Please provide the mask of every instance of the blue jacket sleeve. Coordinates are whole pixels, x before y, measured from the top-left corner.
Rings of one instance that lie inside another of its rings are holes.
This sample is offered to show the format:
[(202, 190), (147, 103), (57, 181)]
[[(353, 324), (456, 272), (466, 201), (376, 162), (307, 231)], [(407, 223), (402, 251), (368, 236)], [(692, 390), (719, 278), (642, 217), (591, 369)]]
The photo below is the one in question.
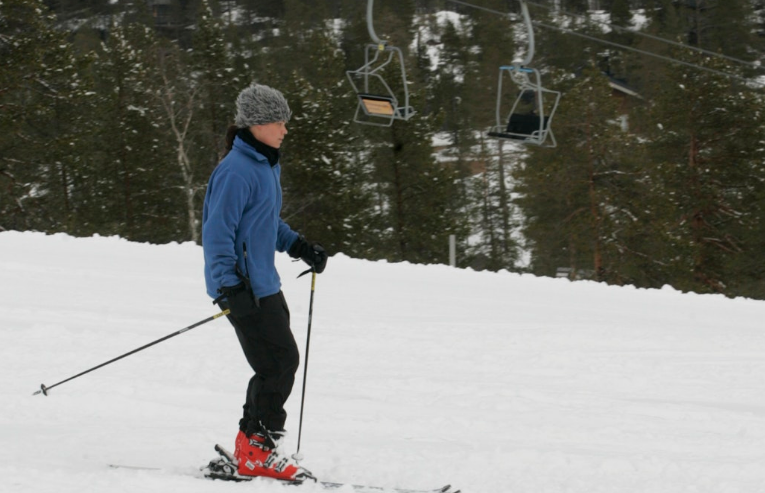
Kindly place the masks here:
[(299, 235), (294, 231), (279, 217), (279, 221), (277, 235), (277, 247), (278, 251), (283, 252), (288, 251), (292, 245)]
[(219, 287), (236, 285), (241, 281), (236, 273), (237, 255), (236, 236), (245, 206), (250, 192), (250, 188), (246, 181), (233, 173), (228, 172), (219, 175), (217, 180), (208, 186), (214, 187), (208, 192), (209, 198), (206, 222), (202, 234), (205, 262), (209, 267), (213, 283)]

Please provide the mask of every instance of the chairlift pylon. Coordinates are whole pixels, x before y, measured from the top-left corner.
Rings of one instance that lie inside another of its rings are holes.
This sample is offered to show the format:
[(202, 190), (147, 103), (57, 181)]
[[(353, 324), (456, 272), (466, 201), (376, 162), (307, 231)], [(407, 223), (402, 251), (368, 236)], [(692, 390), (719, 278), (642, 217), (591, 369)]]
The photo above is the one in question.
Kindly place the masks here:
[[(368, 0), (367, 9), (367, 25), (370, 36), (375, 44), (368, 44), (365, 48), (365, 64), (357, 70), (350, 70), (345, 73), (358, 98), (358, 103), (354, 118), (356, 123), (380, 126), (391, 126), (394, 120), (407, 120), (415, 114), (415, 110), (409, 105), (409, 99), (403, 53), (399, 48), (391, 46), (385, 41), (378, 38), (373, 28), (373, 0)], [(403, 90), (403, 102), (399, 99), (382, 76), (381, 71), (396, 58), (401, 68), (401, 75)]]
[[(534, 55), (535, 43), (533, 27), (526, 2), (521, 0), (521, 10), (528, 33), (528, 49), (524, 60), (508, 66), (501, 66), (499, 74), (496, 110), (496, 124), (487, 134), (492, 137), (547, 147), (556, 147), (556, 142), (551, 127), (552, 119), (559, 102), (561, 93), (544, 88), (541, 82), (541, 76), (538, 70), (530, 67)], [(506, 118), (502, 119), (502, 91), (503, 81), (507, 76), (518, 87), (518, 95)]]

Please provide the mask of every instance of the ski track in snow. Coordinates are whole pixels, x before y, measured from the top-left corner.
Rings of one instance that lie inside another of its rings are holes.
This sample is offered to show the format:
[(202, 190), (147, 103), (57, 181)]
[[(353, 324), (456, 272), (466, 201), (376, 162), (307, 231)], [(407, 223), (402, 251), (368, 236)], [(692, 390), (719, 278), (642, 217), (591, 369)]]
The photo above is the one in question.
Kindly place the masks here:
[[(765, 492), (765, 302), (681, 293), (672, 289), (646, 290), (506, 273), (476, 272), (445, 267), (362, 261), (337, 254), (317, 279), (302, 442), (303, 464), (324, 480), (427, 489), (450, 483), (469, 493)], [(267, 482), (229, 483), (200, 480), (198, 468), (214, 457), (215, 442), (232, 449), (249, 370), (228, 321), (219, 319), (51, 390), (49, 396), (31, 396), (41, 383), (50, 385), (216, 313), (204, 291), (202, 249), (194, 244), (147, 245), (111, 238), (7, 232), (0, 233), (0, 469), (0, 492), (87, 492), (290, 492), (296, 488)], [(304, 266), (276, 254), (296, 338), (304, 357), (310, 278), (295, 279)], [(288, 451), (296, 448), (303, 366), (288, 404)], [(109, 464), (156, 467), (161, 470), (114, 469)], [(307, 485), (299, 491), (320, 491)]]

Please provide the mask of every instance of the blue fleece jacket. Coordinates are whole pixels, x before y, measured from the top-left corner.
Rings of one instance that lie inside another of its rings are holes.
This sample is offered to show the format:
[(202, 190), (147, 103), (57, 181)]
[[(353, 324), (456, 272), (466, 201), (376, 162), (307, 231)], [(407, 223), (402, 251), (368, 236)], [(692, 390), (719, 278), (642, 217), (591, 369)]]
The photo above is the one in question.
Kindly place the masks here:
[[(271, 166), (265, 157), (237, 136), (230, 152), (213, 171), (208, 184), (203, 209), (202, 240), (205, 263), (205, 281), (208, 295), (214, 298), (219, 296), (218, 288), (240, 284), (241, 280), (237, 275), (237, 267), (242, 274), (249, 276), (254, 294), (260, 298), (278, 293), (282, 285), (274, 263), (276, 251), (286, 252), (298, 236), (281, 218), (282, 194), (280, 183), (280, 164)], [(246, 244), (246, 263), (244, 252)]]

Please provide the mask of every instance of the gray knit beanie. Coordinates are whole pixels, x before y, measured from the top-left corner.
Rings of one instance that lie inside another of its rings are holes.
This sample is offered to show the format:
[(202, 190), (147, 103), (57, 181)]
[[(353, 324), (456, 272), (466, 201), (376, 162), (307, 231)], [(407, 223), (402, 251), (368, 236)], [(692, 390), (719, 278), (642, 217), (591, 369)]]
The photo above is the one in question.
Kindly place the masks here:
[(254, 83), (252, 85), (241, 91), (236, 100), (237, 113), (235, 119), (235, 125), (239, 128), (248, 128), (252, 126), (284, 121), (285, 122), (289, 121), (291, 114), (288, 104), (286, 100), (281, 92), (268, 86)]

